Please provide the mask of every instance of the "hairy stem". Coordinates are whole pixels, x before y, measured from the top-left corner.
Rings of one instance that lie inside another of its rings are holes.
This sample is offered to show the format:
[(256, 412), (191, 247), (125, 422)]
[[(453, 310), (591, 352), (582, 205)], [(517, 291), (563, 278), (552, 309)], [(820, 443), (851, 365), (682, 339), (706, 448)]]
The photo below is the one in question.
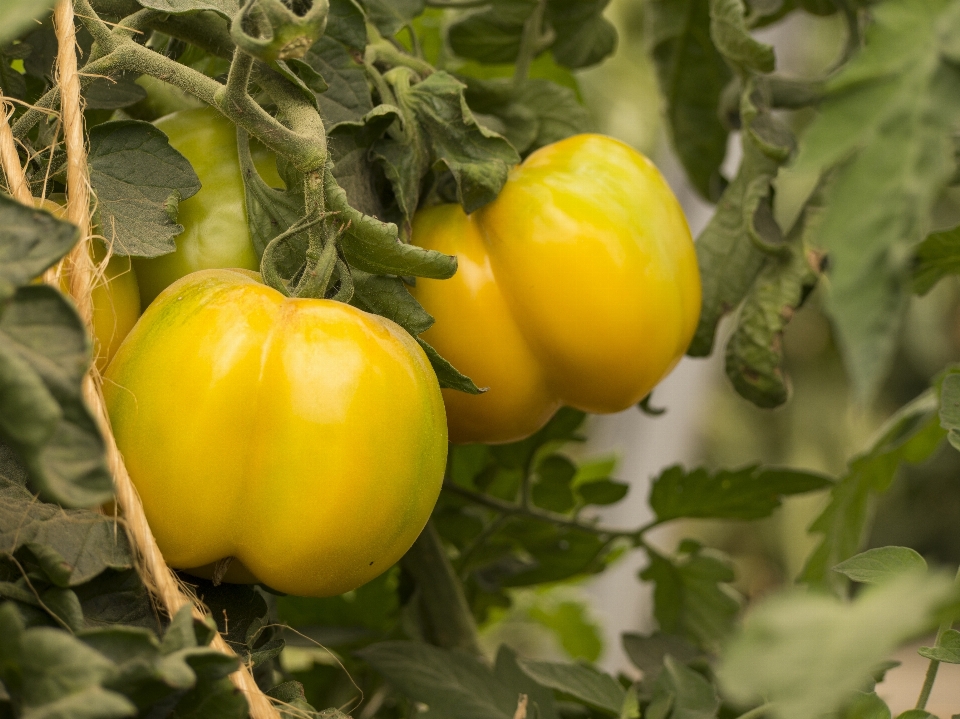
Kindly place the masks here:
[(657, 519), (635, 529), (623, 529), (606, 527), (577, 520), (558, 513), (507, 501), (481, 493), (473, 491), (449, 482), (445, 482), (443, 488), (476, 504), (482, 505), (506, 515), (520, 515), (562, 526), (573, 528), (611, 539), (621, 537), (631, 539), (637, 546), (643, 543), (643, 534), (661, 523)]
[[(937, 676), (940, 662), (936, 660), (931, 659), (929, 663), (923, 684), (915, 708), (919, 710), (924, 710), (928, 701)], [(954, 617), (949, 617), (942, 622), (939, 627), (937, 632), (935, 646), (939, 646), (945, 633), (953, 626)], [(955, 580), (955, 584), (960, 584), (960, 570), (959, 568)]]
[(458, 648), (480, 654), (476, 626), (460, 582), (445, 552), (439, 535), (430, 521), (417, 540), (401, 561), (403, 568), (412, 575), (418, 586), (422, 620), (427, 638), (434, 645), (449, 649)]
[(529, 72), (530, 65), (540, 51), (543, 38), (542, 29), (546, 5), (546, 0), (538, 0), (537, 4), (532, 13), (527, 19), (524, 24), (519, 51), (515, 66), (513, 81), (518, 84), (526, 80)]

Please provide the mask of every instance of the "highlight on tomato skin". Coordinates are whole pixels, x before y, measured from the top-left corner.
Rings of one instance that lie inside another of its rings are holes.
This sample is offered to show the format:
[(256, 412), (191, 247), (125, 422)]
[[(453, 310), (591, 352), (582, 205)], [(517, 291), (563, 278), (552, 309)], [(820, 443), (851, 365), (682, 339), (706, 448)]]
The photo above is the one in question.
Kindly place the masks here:
[(221, 269), (195, 272), (168, 287), (148, 308), (107, 369), (104, 391), (114, 434), (165, 560), (175, 568), (210, 577), (215, 564), (231, 557), (224, 581), (263, 583), (277, 591), (302, 596), (332, 596), (354, 589), (389, 568), (407, 551), (424, 527), (440, 493), (448, 447), (445, 415), (438, 382), (427, 357), (412, 337), (392, 321), (333, 300), (287, 298), (262, 283), (254, 271)]
[(700, 313), (701, 285), (693, 241), (679, 203), (653, 162), (623, 143), (601, 135), (583, 133), (539, 149), (513, 170), (498, 199), (468, 216), (456, 204), (422, 208), (414, 218), (412, 241), (422, 247), (458, 255), (459, 272), (447, 281), (420, 279), (411, 291), (437, 321), (422, 337), (487, 392), (476, 396), (443, 389), (451, 441), (497, 443), (519, 440), (538, 430), (561, 404), (596, 413), (618, 412), (638, 402), (675, 367), (692, 339)]

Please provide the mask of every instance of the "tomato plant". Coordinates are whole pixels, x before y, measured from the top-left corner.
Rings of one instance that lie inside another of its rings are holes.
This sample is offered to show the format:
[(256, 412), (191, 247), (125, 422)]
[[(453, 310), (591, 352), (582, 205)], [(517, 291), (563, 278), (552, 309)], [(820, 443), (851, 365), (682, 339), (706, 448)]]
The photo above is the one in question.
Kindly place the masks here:
[[(922, 719), (956, 713), (932, 692), (942, 663), (959, 663), (958, 586), (935, 565), (960, 562), (953, 543), (960, 436), (956, 278), (960, 264), (957, 135), (960, 118), (960, 0), (617, 0), (6, 0), (0, 17), (0, 403), (0, 717), (301, 717), (529, 719), (761, 719)], [(709, 422), (701, 466), (670, 465), (624, 482), (632, 468), (574, 445), (597, 431), (587, 412), (659, 413), (668, 414), (623, 441), (664, 454), (682, 416)], [(617, 586), (607, 608), (638, 626), (631, 599), (650, 616), (650, 631), (622, 633), (619, 659), (578, 590), (592, 576), (626, 569), (593, 589)], [(893, 654), (921, 636), (925, 678), (906, 701), (878, 683)], [(654, 402), (649, 393), (685, 353), (722, 363), (727, 381), (704, 391), (685, 374)], [(635, 142), (663, 135), (671, 146), (643, 148), (661, 169), (601, 130)], [(136, 314), (138, 292), (147, 308), (99, 379), (97, 371)], [(71, 223), (35, 207), (36, 198), (65, 196)], [(36, 280), (76, 271), (70, 292)], [(642, 488), (646, 506), (621, 502)]]
[[(413, 219), (413, 240), (417, 245), (459, 256), (459, 273), (449, 281), (420, 280), (413, 294), (437, 320), (424, 337), (488, 391), (479, 396), (444, 390), (453, 442), (511, 442), (534, 433), (562, 404), (597, 413), (618, 412), (642, 400), (679, 360), (693, 336), (700, 310), (700, 282), (693, 245), (681, 208), (657, 169), (642, 155), (613, 139), (595, 135), (578, 135), (537, 150), (512, 172), (497, 199), (468, 218), (456, 204), (428, 207)], [(567, 278), (579, 288), (574, 294), (557, 278)]]

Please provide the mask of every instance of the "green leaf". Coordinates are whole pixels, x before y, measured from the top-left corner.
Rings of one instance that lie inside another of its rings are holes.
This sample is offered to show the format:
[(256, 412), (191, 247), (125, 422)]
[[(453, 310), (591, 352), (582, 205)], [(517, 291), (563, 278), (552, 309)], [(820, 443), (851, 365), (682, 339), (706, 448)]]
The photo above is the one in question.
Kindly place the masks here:
[(270, 187), (259, 174), (248, 141), (238, 143), (238, 154), (244, 189), (244, 202), (251, 241), (258, 256), (262, 256), (267, 245), (278, 235), (298, 222), (305, 215), (302, 192), (283, 190)]
[(567, 458), (561, 455), (553, 454), (543, 459), (538, 465), (536, 470), (537, 480), (532, 489), (532, 499), (536, 505), (549, 510), (562, 513), (573, 509), (576, 503), (571, 486), (572, 481), (576, 473), (576, 466)]
[(929, 457), (939, 445), (945, 435), (938, 422), (938, 401), (932, 389), (903, 407), (883, 426), (869, 449), (851, 460), (846, 474), (834, 485), (829, 504), (811, 525), (809, 532), (823, 535), (821, 542), (808, 559), (800, 580), (818, 586), (825, 586), (840, 590), (845, 586), (846, 580), (830, 569), (858, 552), (866, 536), (870, 498), (889, 489), (901, 462), (919, 463)]
[(207, 10), (215, 12), (229, 20), (240, 10), (241, 3), (237, 0), (137, 0), (140, 5), (166, 13), (177, 14)]
[(34, 21), (40, 19), (52, 9), (55, 4), (55, 0), (0, 0), (0, 17), (3, 17), (3, 22), (0, 28), (0, 44), (5, 44), (15, 39), (32, 25)]
[(664, 665), (653, 688), (653, 697), (645, 715), (649, 719), (710, 719), (716, 716), (720, 705), (716, 689), (704, 676), (667, 655), (664, 659)]
[(326, 34), (346, 46), (360, 50), (364, 49), (367, 44), (366, 20), (363, 10), (356, 0), (331, 0), (329, 10)]
[(842, 574), (855, 581), (872, 584), (884, 582), (896, 577), (905, 572), (923, 573), (928, 568), (922, 556), (914, 550), (906, 547), (890, 546), (872, 549), (854, 556), (835, 566), (833, 570)]
[(477, 387), (473, 380), (459, 372), (451, 363), (439, 355), (433, 347), (420, 338), (416, 337), (418, 343), (426, 354), (437, 377), (439, 383), (442, 388), (448, 388), (474, 395), (480, 394), (485, 390)]
[(663, 632), (685, 637), (709, 651), (714, 651), (731, 630), (740, 605), (727, 585), (736, 578), (728, 562), (709, 552), (704, 552), (697, 543), (687, 540), (681, 544), (676, 559), (669, 559), (648, 548), (649, 566), (640, 573), (640, 579), (655, 582), (654, 595), (654, 614)]
[(137, 713), (136, 707), (122, 695), (103, 687), (118, 674), (115, 664), (65, 631), (46, 627), (24, 628), (11, 602), (0, 604), (0, 680), (27, 717), (83, 717), (87, 719), (105, 719), (133, 716)]
[(618, 716), (626, 695), (624, 688), (612, 677), (587, 664), (568, 664), (522, 659), (518, 663), (521, 669), (539, 684), (572, 697), (590, 706)]
[(949, 579), (942, 576), (911, 573), (866, 589), (851, 603), (818, 593), (794, 591), (780, 594), (763, 602), (747, 615), (742, 629), (726, 647), (718, 671), (725, 695), (735, 702), (746, 704), (762, 699), (773, 703), (769, 714), (778, 719), (807, 719), (836, 711), (856, 696), (856, 692), (870, 681), (873, 669), (904, 641), (937, 625), (937, 611), (945, 602), (955, 600), (955, 591)]
[(399, 242), (397, 226), (360, 213), (349, 205), (346, 194), (329, 171), (326, 175), (326, 191), (330, 210), (339, 213), (338, 221), (349, 224), (341, 240), (342, 250), (347, 261), (351, 266), (373, 274), (389, 274), (403, 276), (415, 276), (445, 279), (453, 275), (457, 266), (456, 257), (406, 244)]
[(83, 97), (85, 104), (85, 109), (106, 109), (111, 110), (128, 107), (146, 98), (148, 93), (134, 81), (136, 76), (122, 75), (116, 78), (106, 77), (97, 77), (83, 89)]
[(514, 63), (519, 53), (524, 24), (536, 6), (536, 0), (502, 0), (498, 2), (492, 2), (491, 6), (479, 12), (468, 15), (452, 24), (448, 30), (448, 41), (453, 52), (461, 57), (476, 60), (482, 63)]
[(721, 94), (733, 75), (710, 38), (710, 0), (653, 0), (646, 5), (644, 21), (650, 32), (652, 53), (662, 94), (666, 104), (666, 115), (675, 149), (691, 182), (703, 197), (712, 200), (718, 199), (725, 183), (719, 171), (726, 154), (728, 130), (720, 121), (718, 111)]
[(585, 504), (603, 506), (617, 503), (627, 495), (630, 488), (629, 484), (614, 481), (606, 479), (590, 482), (576, 486), (576, 492)]
[(891, 713), (889, 708), (883, 700), (877, 696), (875, 692), (866, 693), (860, 692), (852, 702), (845, 707), (839, 715), (838, 719), (891, 719)]
[(786, 469), (775, 469), (750, 466), (737, 470), (722, 470), (712, 475), (702, 467), (687, 473), (677, 464), (665, 470), (652, 484), (649, 502), (660, 522), (678, 518), (757, 519), (768, 516), (780, 506), (783, 497), (822, 489), (831, 486), (831, 480), (818, 474)]
[[(471, 109), (478, 114), (477, 120), (504, 136), (519, 153), (526, 153), (578, 133), (587, 132), (593, 129), (593, 123), (588, 111), (578, 100), (574, 90), (545, 79), (530, 79), (518, 84), (509, 79), (486, 80), (469, 77), (462, 77), (467, 86), (464, 95)], [(489, 123), (491, 117), (499, 121), (495, 126)]]
[(949, 629), (940, 637), (935, 647), (920, 647), (917, 652), (922, 656), (929, 659), (954, 664), (960, 664), (960, 632), (953, 629)]
[(910, 286), (909, 259), (913, 248), (928, 232), (933, 205), (955, 170), (952, 135), (960, 115), (960, 67), (955, 62), (954, 36), (960, 29), (960, 15), (955, 4), (944, 0), (918, 4), (880, 3), (871, 9), (872, 23), (866, 28), (864, 48), (829, 81), (820, 112), (803, 137), (796, 165), (798, 171), (836, 169), (826, 194), (827, 208), (817, 235), (818, 244), (828, 251), (830, 259), (830, 286), (826, 307), (835, 327), (846, 365), (860, 399), (872, 399), (890, 366)]
[(44, 553), (44, 564), (51, 569), (46, 572), (52, 581), (63, 587), (73, 587), (87, 582), (107, 569), (126, 569), (133, 566), (133, 559), (125, 532), (117, 530), (114, 520), (96, 511), (77, 509), (64, 509), (58, 506), (40, 502), (19, 482), (20, 469), (7, 448), (0, 444), (0, 553), (12, 555), (24, 547)]
[(604, 647), (603, 641), (600, 635), (600, 627), (593, 621), (590, 610), (584, 603), (577, 601), (561, 601), (556, 603), (550, 602), (542, 604), (538, 603), (531, 607), (528, 613), (530, 619), (553, 632), (566, 654), (573, 659), (580, 659), (590, 662), (596, 662), (600, 657)]
[(519, 671), (512, 653), (502, 647), (493, 671), (476, 657), (460, 650), (449, 651), (421, 643), (392, 641), (370, 645), (357, 653), (401, 692), (415, 701), (425, 703), (430, 709), (425, 715), (432, 718), (453, 717), (460, 719), (513, 719), (521, 691), (528, 694), (544, 719), (558, 719), (552, 697), (527, 679), (526, 685), (521, 681), (526, 675)]
[[(820, 193), (816, 192), (803, 209), (799, 218), (783, 244), (784, 254), (771, 256), (756, 278), (740, 310), (736, 329), (726, 344), (725, 372), (739, 394), (761, 408), (771, 408), (786, 403), (790, 393), (789, 381), (783, 370), (783, 333), (789, 321), (818, 281), (818, 274), (812, 267), (805, 239), (815, 228), (821, 216)], [(769, 202), (759, 206), (769, 209)], [(775, 225), (771, 214), (769, 221)]]
[(663, 668), (665, 658), (669, 655), (677, 661), (686, 664), (701, 657), (702, 653), (692, 644), (678, 636), (658, 632), (648, 636), (632, 633), (622, 634), (622, 646), (630, 660), (643, 674), (643, 686), (649, 689), (653, 687)]
[(383, 574), (347, 595), (322, 598), (313, 598), (289, 596), (277, 597), (276, 601), (278, 620), (296, 628), (306, 625), (333, 627), (354, 630), (351, 634), (345, 633), (348, 637), (364, 634), (376, 633), (387, 634), (396, 626), (400, 615), (400, 607), (397, 592), (399, 577), (399, 567)]
[(195, 593), (208, 609), (217, 626), (217, 630), (245, 662), (250, 655), (273, 639), (272, 630), (264, 628), (267, 623), (268, 607), (263, 597), (253, 586), (222, 583), (216, 587), (210, 581), (191, 577)]
[(438, 71), (410, 88), (396, 87), (398, 100), (405, 110), (405, 123), (415, 122), (420, 144), (430, 156), (425, 164), (415, 148), (409, 148), (414, 157), (398, 163), (395, 141), (385, 140), (377, 144), (376, 153), (392, 159), (392, 165), (399, 165), (394, 181), (395, 188), (410, 173), (414, 188), (403, 192), (408, 197), (401, 207), (407, 216), (411, 216), (419, 198), (419, 180), (431, 167), (442, 165), (452, 173), (457, 186), (457, 197), (466, 212), (472, 212), (495, 198), (506, 180), (510, 167), (519, 162), (519, 155), (503, 137), (484, 128), (478, 124), (464, 97), (465, 85), (446, 72)]
[(118, 571), (107, 570), (88, 582), (74, 587), (74, 591), (80, 601), (85, 623), (88, 628), (102, 628), (122, 624), (159, 631), (162, 626), (147, 590), (135, 569)]
[(551, 51), (557, 63), (566, 67), (577, 69), (597, 64), (614, 52), (617, 44), (617, 32), (614, 26), (601, 15), (610, 0), (549, 0), (546, 9), (546, 18), (556, 34), (551, 47)]
[(345, 46), (329, 35), (323, 35), (310, 49), (303, 59), (314, 71), (320, 74), (329, 88), (317, 96), (322, 118), (328, 133), (341, 122), (359, 120), (374, 108), (364, 69), (353, 58)]
[(380, 104), (357, 121), (344, 121), (328, 132), (328, 147), (334, 162), (334, 177), (344, 190), (351, 205), (366, 215), (385, 216), (379, 189), (381, 175), (370, 161), (370, 149), (399, 116), (399, 110), (393, 106)]
[[(548, 0), (546, 7), (545, 19), (547, 27), (553, 31), (550, 48), (557, 63), (570, 68), (580, 68), (598, 63), (613, 52), (616, 46), (617, 34), (613, 25), (601, 15), (609, 0)], [(520, 51), (524, 25), (536, 7), (536, 0), (494, 0), (487, 8), (460, 19), (450, 26), (448, 36), (450, 46), (457, 55), (484, 63), (514, 63)]]
[(579, 530), (559, 527), (545, 522), (517, 519), (505, 525), (499, 536), (512, 539), (516, 544), (530, 559), (523, 561), (514, 556), (511, 573), (501, 581), (501, 585), (507, 587), (527, 586), (564, 580), (579, 575), (599, 572), (604, 568), (603, 555), (606, 545), (597, 535)]
[[(737, 175), (724, 192), (710, 221), (697, 240), (696, 247), (703, 289), (702, 311), (695, 335), (687, 353), (692, 356), (708, 356), (712, 351), (717, 325), (723, 316), (736, 309), (749, 293), (770, 255), (769, 246), (778, 244), (776, 223), (757, 226), (758, 209), (770, 201), (770, 184), (783, 158), (771, 157), (753, 134), (747, 131), (742, 138), (744, 156)], [(749, 129), (749, 115), (744, 114), (745, 127)]]
[[(82, 398), (81, 383), (90, 361), (90, 348), (84, 325), (71, 304), (50, 286), (31, 285), (17, 289), (0, 316), (0, 439), (14, 448), (30, 474), (32, 486), (46, 499), (70, 506), (89, 506), (102, 503), (112, 496), (112, 478), (106, 466), (102, 437)], [(0, 243), (8, 240), (0, 234)]]
[(174, 251), (176, 247), (173, 238), (184, 230), (169, 216), (179, 201), (190, 197), (200, 189), (200, 183), (188, 160), (170, 146), (164, 133), (149, 123), (132, 120), (122, 120), (99, 124), (89, 131), (89, 148), (90, 182), (97, 200), (99, 226), (116, 254), (144, 257), (154, 257)]
[(896, 719), (938, 719), (936, 716), (924, 710), (916, 709), (912, 709), (901, 713)]
[(527, 439), (504, 445), (493, 445), (491, 450), (501, 464), (507, 467), (520, 469), (526, 467), (535, 452), (549, 443), (555, 442), (562, 443), (573, 441), (578, 443), (585, 440), (579, 432), (587, 416), (585, 412), (564, 406), (559, 409), (543, 428)]
[(363, 0), (369, 19), (385, 37), (392, 36), (415, 17), (423, 13), (425, 6), (424, 0)]
[(960, 226), (947, 231), (930, 234), (917, 248), (912, 268), (912, 289), (916, 294), (923, 295), (942, 279), (947, 276), (960, 274)]
[(945, 376), (941, 386), (939, 415), (940, 419), (940, 427), (947, 431), (947, 439), (954, 448), (960, 450), (960, 374), (950, 373)]
[(717, 49), (730, 63), (745, 70), (764, 73), (772, 72), (776, 66), (773, 47), (754, 40), (748, 31), (745, 21), (745, 7), (742, 0), (710, 0), (710, 35)]
[(351, 303), (363, 310), (380, 315), (394, 321), (415, 337), (429, 329), (434, 323), (433, 317), (426, 312), (420, 304), (409, 292), (406, 285), (400, 278), (371, 275), (355, 269), (353, 275), (355, 290)]
[(0, 193), (0, 302), (12, 296), (17, 286), (28, 284), (66, 255), (77, 241), (77, 230), (72, 224), (55, 218), (48, 212), (29, 208)]

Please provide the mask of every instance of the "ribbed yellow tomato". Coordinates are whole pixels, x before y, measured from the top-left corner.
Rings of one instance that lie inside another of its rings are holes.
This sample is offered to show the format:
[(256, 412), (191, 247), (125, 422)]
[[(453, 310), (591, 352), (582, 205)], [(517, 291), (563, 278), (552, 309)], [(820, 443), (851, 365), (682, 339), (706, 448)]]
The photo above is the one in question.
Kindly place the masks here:
[[(135, 258), (134, 265), (139, 281), (142, 302), (145, 308), (167, 285), (193, 271), (214, 268), (232, 268), (259, 269), (259, 260), (248, 231), (243, 180), (240, 172), (235, 125), (211, 108), (184, 110), (158, 119), (154, 124), (166, 134), (172, 147), (186, 157), (193, 167), (201, 183), (201, 188), (195, 195), (179, 203), (178, 221), (185, 229), (176, 239), (177, 251), (155, 258)], [(276, 169), (275, 156), (260, 145), (251, 149), (259, 174), (272, 186), (283, 186)]]
[(206, 270), (189, 275), (168, 288), (149, 307), (108, 367), (104, 389), (114, 433), (163, 555), (171, 566), (208, 577), (213, 563), (233, 556), (225, 581), (259, 581), (279, 591), (306, 596), (329, 596), (349, 591), (385, 571), (403, 555), (422, 530), (439, 495), (445, 465), (447, 435), (443, 404), (437, 380), (425, 355), (413, 339), (393, 322), (335, 301), (287, 298), (261, 283), (256, 273), (242, 270)]
[(679, 203), (652, 162), (621, 142), (602, 135), (578, 135), (538, 150), (512, 171), (498, 199), (467, 217), (457, 205), (442, 205), (420, 210), (413, 222), (413, 243), (458, 256), (459, 272), (449, 280), (418, 279), (414, 295), (437, 320), (423, 338), (488, 392), (478, 396), (443, 390), (452, 442), (508, 442), (527, 436), (541, 427), (561, 403), (594, 413), (618, 412), (641, 400), (676, 365), (692, 338), (699, 317), (701, 288), (693, 242)]

